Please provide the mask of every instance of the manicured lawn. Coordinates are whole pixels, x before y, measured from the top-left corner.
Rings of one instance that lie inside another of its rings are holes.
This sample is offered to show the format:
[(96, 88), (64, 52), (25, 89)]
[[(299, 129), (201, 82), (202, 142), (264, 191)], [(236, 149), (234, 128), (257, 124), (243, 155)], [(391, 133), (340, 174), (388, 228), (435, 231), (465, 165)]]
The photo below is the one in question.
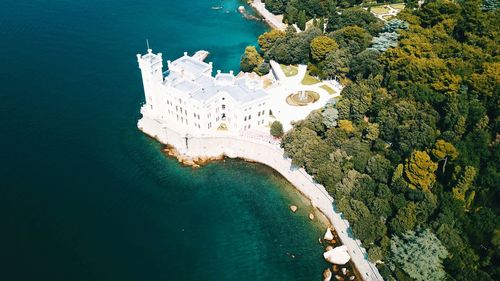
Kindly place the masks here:
[(289, 77), (297, 75), (298, 71), (298, 68), (296, 66), (290, 65), (284, 65), (280, 64), (280, 66), (282, 69), (284, 73), (287, 77)]
[(379, 15), (388, 13), (389, 12), (389, 8), (388, 8), (384, 6), (373, 6), (375, 7), (371, 7), (371, 12)]
[(390, 15), (385, 15), (381, 17), (385, 20), (386, 20), (386, 21), (391, 19), (392, 18), (394, 17)]
[(330, 94), (334, 94), (335, 92), (332, 88), (325, 84), (319, 87), (325, 90)]
[(405, 8), (405, 4), (403, 3), (400, 3), (396, 4), (391, 4), (390, 6), (395, 9), (403, 10)]
[(301, 82), (304, 85), (311, 85), (321, 82), (318, 79), (310, 75), (308, 71), (307, 71), (303, 78)]

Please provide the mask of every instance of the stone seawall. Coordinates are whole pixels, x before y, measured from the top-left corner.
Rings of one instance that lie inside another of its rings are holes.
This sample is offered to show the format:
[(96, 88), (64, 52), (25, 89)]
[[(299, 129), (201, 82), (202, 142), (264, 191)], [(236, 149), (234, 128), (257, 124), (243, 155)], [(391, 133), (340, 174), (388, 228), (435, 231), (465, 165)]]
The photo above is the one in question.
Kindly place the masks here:
[(139, 129), (148, 135), (155, 138), (160, 142), (175, 147), (179, 154), (193, 158), (212, 158), (224, 155), (231, 158), (241, 158), (261, 163), (270, 167), (277, 171), (310, 200), (313, 205), (327, 217), (335, 229), (342, 243), (347, 247), (353, 263), (363, 279), (368, 280), (381, 281), (383, 279), (374, 264), (368, 261), (366, 251), (361, 245), (360, 241), (353, 237), (348, 221), (343, 219), (333, 208), (333, 199), (322, 185), (315, 183), (312, 177), (303, 170), (293, 167), (290, 159), (284, 157), (283, 150), (276, 144), (261, 139), (226, 133), (215, 132), (208, 135), (196, 135), (182, 134), (165, 126), (159, 121), (143, 117), (138, 124)]

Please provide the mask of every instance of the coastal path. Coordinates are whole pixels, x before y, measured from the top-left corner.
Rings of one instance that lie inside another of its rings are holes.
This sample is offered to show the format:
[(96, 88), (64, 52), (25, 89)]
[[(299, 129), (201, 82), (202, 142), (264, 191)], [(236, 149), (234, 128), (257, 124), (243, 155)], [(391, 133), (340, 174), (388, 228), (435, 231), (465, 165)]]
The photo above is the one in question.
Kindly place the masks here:
[(283, 23), (281, 17), (275, 15), (270, 12), (265, 8), (265, 4), (260, 0), (254, 0), (250, 5), (259, 13), (272, 28), (278, 29), (283, 31), (286, 29), (287, 25)]

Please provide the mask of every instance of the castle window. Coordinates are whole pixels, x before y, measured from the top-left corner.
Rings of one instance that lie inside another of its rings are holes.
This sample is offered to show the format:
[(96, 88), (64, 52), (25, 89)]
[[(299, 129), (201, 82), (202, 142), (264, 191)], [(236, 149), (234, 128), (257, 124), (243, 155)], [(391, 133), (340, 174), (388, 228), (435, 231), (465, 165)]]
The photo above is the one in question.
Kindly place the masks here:
[(251, 120), (251, 115), (249, 115), (248, 118), (248, 120)]
[(225, 108), (226, 108), (224, 103), (222, 106), (223, 111)]
[(261, 116), (261, 112), (258, 112), (258, 116), (260, 117)]
[(244, 121), (247, 121), (247, 116), (245, 116), (244, 119)]

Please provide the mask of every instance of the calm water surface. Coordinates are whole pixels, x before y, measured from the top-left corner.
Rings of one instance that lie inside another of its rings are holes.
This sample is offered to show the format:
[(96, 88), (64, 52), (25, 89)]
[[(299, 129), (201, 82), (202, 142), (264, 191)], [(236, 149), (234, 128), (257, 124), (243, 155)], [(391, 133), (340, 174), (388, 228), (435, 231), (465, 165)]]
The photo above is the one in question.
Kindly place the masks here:
[[(255, 43), (256, 37), (267, 28), (262, 24), (245, 20), (235, 11), (241, 3), (236, 0), (147, 1), (115, 0), (1, 0), (0, 5), (0, 127), (0, 280), (318, 280), (325, 265), (321, 259), (321, 246), (316, 242), (321, 230), (306, 219), (309, 206), (288, 186), (262, 166), (238, 161), (217, 162), (196, 170), (180, 166), (162, 154), (159, 145), (139, 132), (136, 127), (143, 96), (135, 54), (144, 51), (146, 37), (154, 50), (163, 52), (165, 59), (175, 59), (184, 51), (209, 50), (216, 69), (238, 70), (239, 58), (245, 46)], [(299, 204), (299, 214), (290, 214), (288, 204)], [(215, 11), (211, 7), (220, 5), (225, 9)]]

